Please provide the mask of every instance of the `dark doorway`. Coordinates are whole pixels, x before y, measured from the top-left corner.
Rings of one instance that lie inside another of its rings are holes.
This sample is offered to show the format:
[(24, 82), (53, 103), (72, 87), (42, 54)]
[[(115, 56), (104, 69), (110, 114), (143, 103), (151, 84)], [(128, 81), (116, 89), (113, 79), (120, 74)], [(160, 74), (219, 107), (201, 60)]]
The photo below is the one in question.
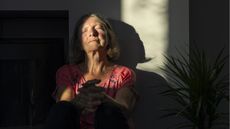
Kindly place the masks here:
[[(44, 16), (44, 11), (20, 12), (14, 11), (4, 12), (1, 18), (4, 19), (2, 23), (2, 28), (0, 42), (0, 89), (1, 93), (0, 96), (1, 100), (0, 113), (0, 127), (19, 126), (35, 126), (43, 123), (50, 108), (54, 101), (52, 97), (52, 93), (55, 87), (55, 73), (58, 68), (65, 63), (65, 52), (68, 40), (68, 19), (66, 19), (68, 15), (63, 18), (54, 11), (54, 15), (50, 12)], [(35, 23), (39, 26), (39, 30), (35, 29), (31, 29)], [(9, 24), (14, 24), (13, 28), (7, 24), (6, 20), (10, 21)], [(61, 28), (67, 27), (65, 29), (58, 29), (62, 24)], [(25, 28), (22, 30), (17, 28)], [(11, 32), (13, 29), (16, 31)]]

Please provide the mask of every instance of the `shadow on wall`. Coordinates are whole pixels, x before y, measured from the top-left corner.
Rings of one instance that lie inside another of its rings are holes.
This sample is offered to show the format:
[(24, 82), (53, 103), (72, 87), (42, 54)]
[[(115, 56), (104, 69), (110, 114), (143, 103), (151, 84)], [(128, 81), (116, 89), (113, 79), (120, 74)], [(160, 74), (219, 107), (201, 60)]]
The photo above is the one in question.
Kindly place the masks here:
[(131, 68), (135, 71), (137, 78), (136, 86), (135, 87), (140, 95), (140, 99), (137, 104), (136, 110), (134, 113), (134, 118), (136, 129), (155, 129), (153, 128), (163, 129), (168, 128), (173, 122), (173, 120), (165, 119), (159, 119), (163, 114), (162, 109), (168, 107), (170, 101), (166, 98), (159, 94), (166, 89), (167, 84), (164, 78), (157, 74), (152, 72), (147, 72), (142, 70), (136, 69), (136, 64), (150, 61), (145, 58), (145, 52), (143, 44), (138, 35), (133, 27), (121, 21), (116, 20), (112, 19), (109, 19), (109, 23), (110, 22), (115, 32), (118, 39), (119, 45), (121, 50), (121, 54), (119, 59), (116, 63), (127, 66)]

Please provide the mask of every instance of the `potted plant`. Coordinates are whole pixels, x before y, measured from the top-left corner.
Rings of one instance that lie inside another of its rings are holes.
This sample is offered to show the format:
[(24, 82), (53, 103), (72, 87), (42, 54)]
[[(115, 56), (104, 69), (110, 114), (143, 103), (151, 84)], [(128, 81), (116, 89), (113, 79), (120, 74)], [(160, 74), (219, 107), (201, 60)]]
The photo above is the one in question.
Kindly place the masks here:
[[(190, 50), (190, 54), (185, 55), (178, 51), (179, 57), (166, 56), (166, 60), (165, 67), (161, 69), (165, 72), (168, 82), (167, 86), (168, 90), (161, 93), (164, 95), (170, 96), (174, 101), (178, 103), (179, 107), (173, 107), (169, 109), (164, 109), (168, 112), (163, 117), (175, 115), (189, 120), (189, 123), (179, 123), (173, 128), (177, 128), (206, 129), (210, 129), (217, 125), (217, 121), (222, 118), (224, 114), (219, 112), (217, 109), (220, 104), (222, 100), (226, 99), (229, 103), (229, 97), (228, 92), (229, 84), (228, 75), (223, 77), (222, 75), (222, 71), (225, 64), (228, 60), (228, 56), (223, 56), (223, 48), (219, 53), (214, 59), (214, 61), (208, 60), (206, 53), (196, 48), (197, 49)], [(228, 124), (228, 120), (227, 122), (218, 123), (221, 124)]]

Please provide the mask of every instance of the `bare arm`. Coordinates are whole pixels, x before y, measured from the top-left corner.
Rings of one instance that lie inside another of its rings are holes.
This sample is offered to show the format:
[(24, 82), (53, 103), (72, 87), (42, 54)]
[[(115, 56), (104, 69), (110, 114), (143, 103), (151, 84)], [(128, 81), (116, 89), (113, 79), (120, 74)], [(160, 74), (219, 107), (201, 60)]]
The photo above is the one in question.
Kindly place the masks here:
[(56, 102), (61, 101), (71, 101), (74, 97), (74, 92), (72, 88), (71, 87), (61, 86), (57, 89), (56, 100)]
[(127, 87), (123, 87), (125, 88), (121, 88), (118, 92), (117, 90), (117, 93), (115, 97), (115, 99), (114, 99), (111, 97), (107, 95), (106, 96), (105, 94), (106, 98), (105, 97), (106, 101), (112, 102), (113, 103), (119, 107), (124, 111), (129, 114), (131, 111), (132, 113), (132, 111), (135, 106), (138, 96), (136, 92), (135, 93), (134, 89)]

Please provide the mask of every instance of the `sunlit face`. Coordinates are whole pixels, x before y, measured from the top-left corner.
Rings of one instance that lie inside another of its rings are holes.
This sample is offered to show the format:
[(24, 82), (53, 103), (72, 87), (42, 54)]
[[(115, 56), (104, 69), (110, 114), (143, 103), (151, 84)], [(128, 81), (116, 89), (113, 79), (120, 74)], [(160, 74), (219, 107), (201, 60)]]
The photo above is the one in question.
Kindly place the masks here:
[(102, 50), (106, 50), (107, 44), (107, 32), (105, 26), (102, 21), (98, 18), (94, 16), (90, 16), (92, 17), (87, 18), (83, 24), (81, 29), (80, 32), (82, 46), (85, 52), (88, 52), (97, 50), (101, 49)]

